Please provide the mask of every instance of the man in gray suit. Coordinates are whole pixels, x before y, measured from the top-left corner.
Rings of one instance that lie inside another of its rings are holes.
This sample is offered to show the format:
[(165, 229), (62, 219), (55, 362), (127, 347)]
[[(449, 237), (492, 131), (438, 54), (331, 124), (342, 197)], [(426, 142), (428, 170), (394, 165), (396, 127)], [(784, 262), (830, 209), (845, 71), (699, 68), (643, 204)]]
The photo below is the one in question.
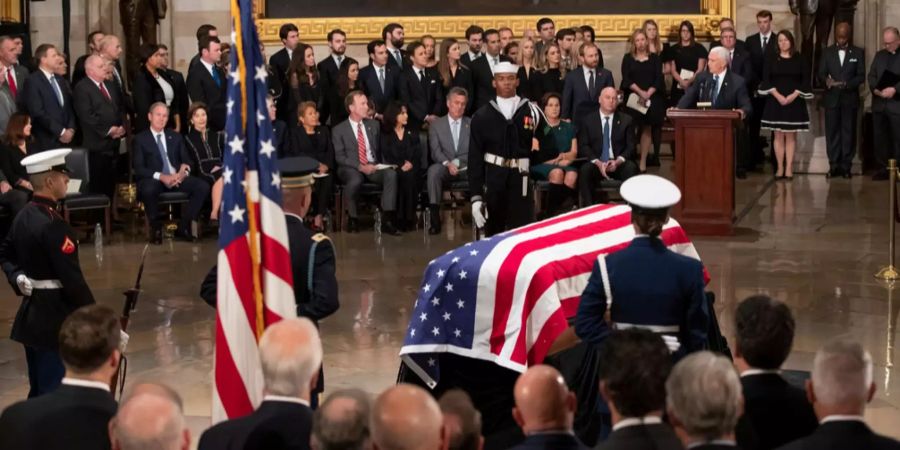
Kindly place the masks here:
[(26, 79), (29, 74), (28, 69), (18, 63), (17, 45), (12, 36), (0, 36), (0, 62), (7, 70), (3, 75), (8, 87), (8, 91), (17, 105), (24, 105), (24, 98), (21, 94), (23, 90)]
[(8, 69), (4, 65), (0, 64), (0, 133), (5, 132), (9, 120), (12, 115), (17, 112), (18, 108), (16, 103), (10, 91), (9, 85), (7, 82), (7, 73)]
[(427, 178), (427, 185), (430, 207), (430, 221), (429, 234), (439, 234), (441, 230), (441, 222), (439, 208), (442, 196), (443, 185), (449, 181), (466, 180), (466, 172), (468, 151), (470, 135), (470, 118), (464, 116), (469, 96), (464, 88), (454, 87), (448, 92), (447, 99), (448, 115), (441, 117), (430, 125), (428, 139), (431, 157), (434, 162), (428, 169)]
[(395, 211), (397, 199), (397, 175), (394, 168), (380, 167), (384, 162), (379, 149), (379, 126), (377, 121), (368, 119), (368, 99), (362, 91), (357, 90), (349, 93), (343, 102), (349, 113), (349, 118), (335, 126), (332, 131), (332, 137), (338, 168), (337, 173), (344, 186), (344, 196), (349, 214), (348, 229), (350, 233), (358, 232), (358, 199), (360, 187), (364, 181), (381, 185), (382, 189), (381, 207), (384, 213), (381, 229), (383, 233), (394, 235), (400, 234), (395, 225)]

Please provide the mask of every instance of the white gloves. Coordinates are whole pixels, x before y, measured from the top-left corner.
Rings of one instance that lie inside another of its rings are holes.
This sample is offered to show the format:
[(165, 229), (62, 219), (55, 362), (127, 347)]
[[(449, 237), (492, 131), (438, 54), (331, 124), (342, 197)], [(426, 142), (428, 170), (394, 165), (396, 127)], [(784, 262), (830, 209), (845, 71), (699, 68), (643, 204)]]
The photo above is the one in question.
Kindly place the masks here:
[(124, 353), (130, 338), (130, 336), (125, 332), (121, 330), (120, 331), (120, 337), (119, 352)]
[(19, 291), (25, 296), (29, 296), (32, 294), (33, 286), (31, 281), (25, 274), (21, 274), (17, 276), (16, 281)]
[(671, 354), (677, 352), (680, 348), (680, 343), (677, 337), (666, 335), (662, 335), (664, 342), (668, 348)]
[(484, 205), (483, 201), (479, 201), (472, 202), (472, 217), (476, 227), (480, 229), (484, 228), (487, 218), (487, 211)]

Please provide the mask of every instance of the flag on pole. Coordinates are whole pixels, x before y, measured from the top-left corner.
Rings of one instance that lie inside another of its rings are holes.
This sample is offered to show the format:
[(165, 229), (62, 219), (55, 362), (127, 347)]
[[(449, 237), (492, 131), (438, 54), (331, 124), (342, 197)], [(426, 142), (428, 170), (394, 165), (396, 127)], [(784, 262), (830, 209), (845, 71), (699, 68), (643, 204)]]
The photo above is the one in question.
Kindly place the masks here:
[(284, 318), (296, 316), (291, 265), (285, 216), (281, 207), (281, 190), (271, 124), (266, 103), (266, 67), (260, 50), (257, 32), (252, 16), (252, 0), (231, 0), (232, 33), (231, 72), (228, 77), (227, 96), (226, 145), (223, 173), (224, 188), (219, 238), (216, 335), (212, 416), (213, 423), (249, 414), (261, 402), (264, 388), (258, 352), (258, 341), (266, 327)]

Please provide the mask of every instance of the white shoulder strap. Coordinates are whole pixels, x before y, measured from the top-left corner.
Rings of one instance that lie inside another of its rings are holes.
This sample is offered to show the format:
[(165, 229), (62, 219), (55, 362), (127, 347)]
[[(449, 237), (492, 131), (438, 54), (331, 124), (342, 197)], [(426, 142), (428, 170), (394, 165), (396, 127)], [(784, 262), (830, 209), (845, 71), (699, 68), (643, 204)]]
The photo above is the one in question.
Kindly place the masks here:
[(607, 311), (610, 311), (613, 301), (610, 282), (606, 262), (606, 254), (602, 254), (598, 256), (598, 261), (601, 274), (601, 278), (603, 283), (604, 291), (606, 298), (607, 307)]

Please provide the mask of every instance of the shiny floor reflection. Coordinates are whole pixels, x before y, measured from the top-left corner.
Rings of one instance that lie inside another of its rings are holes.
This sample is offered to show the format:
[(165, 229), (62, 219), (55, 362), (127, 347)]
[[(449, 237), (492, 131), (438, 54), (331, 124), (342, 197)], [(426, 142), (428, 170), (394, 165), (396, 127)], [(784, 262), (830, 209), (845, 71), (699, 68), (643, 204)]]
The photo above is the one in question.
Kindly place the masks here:
[[(693, 238), (713, 278), (709, 288), (718, 296), (717, 311), (726, 336), (731, 336), (733, 312), (737, 300), (756, 293), (766, 293), (789, 303), (798, 320), (797, 338), (787, 368), (809, 371), (814, 351), (827, 339), (841, 334), (862, 341), (874, 356), (878, 392), (867, 414), (871, 424), (880, 432), (900, 438), (900, 383), (892, 373), (900, 290), (891, 293), (873, 278), (873, 273), (887, 262), (887, 185), (859, 177), (849, 180), (829, 180), (820, 175), (796, 176), (792, 183), (774, 182), (761, 174), (751, 174), (750, 179), (738, 181), (737, 209), (744, 212), (736, 235), (730, 238)], [(340, 233), (333, 236), (337, 247), (341, 310), (320, 324), (325, 348), (326, 391), (354, 386), (376, 393), (395, 381), (399, 349), (417, 287), (427, 261), (463, 243), (471, 236), (466, 228), (446, 225), (443, 234), (432, 238), (421, 232), (379, 238), (369, 230), (355, 235)], [(131, 319), (128, 381), (155, 380), (172, 384), (184, 397), (192, 428), (198, 432), (207, 426), (210, 412), (214, 311), (198, 298), (199, 283), (215, 259), (216, 242), (210, 237), (197, 245), (169, 242), (151, 249), (144, 276), (142, 299)], [(132, 284), (143, 244), (135, 225), (130, 233), (116, 233), (104, 244), (101, 261), (88, 241), (81, 246), (82, 267), (98, 301), (119, 309), (122, 304), (121, 292)], [(0, 408), (25, 397), (27, 389), (23, 348), (6, 338), (19, 301), (6, 289), (0, 312)], [(672, 174), (667, 161), (660, 173)]]

